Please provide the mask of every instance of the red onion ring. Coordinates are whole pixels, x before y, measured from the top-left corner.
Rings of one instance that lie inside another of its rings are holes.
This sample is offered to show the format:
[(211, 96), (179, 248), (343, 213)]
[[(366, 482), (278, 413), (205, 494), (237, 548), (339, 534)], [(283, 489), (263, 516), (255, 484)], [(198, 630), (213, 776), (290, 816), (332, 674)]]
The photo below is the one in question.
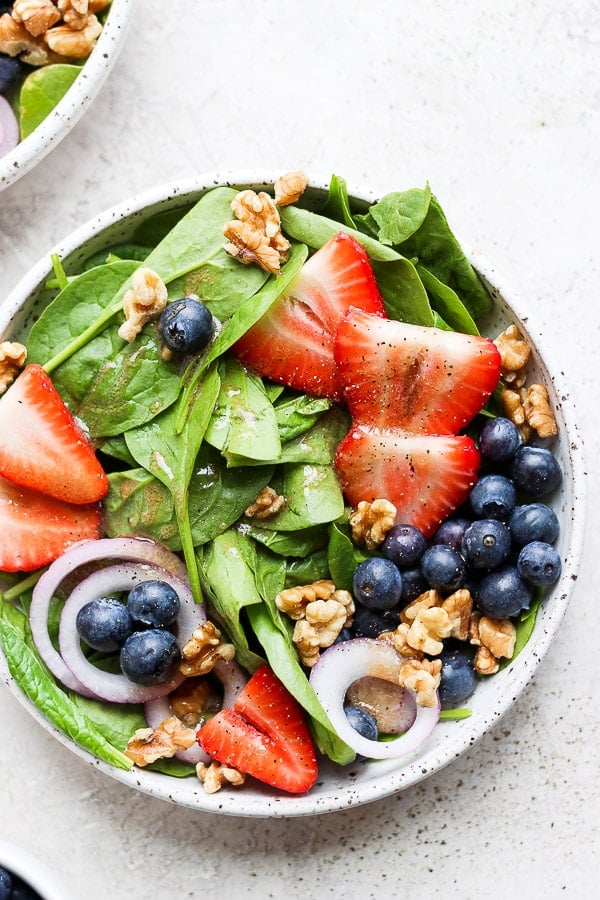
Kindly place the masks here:
[(44, 662), (57, 679), (67, 687), (85, 696), (94, 696), (71, 672), (53, 645), (48, 632), (48, 619), (51, 601), (61, 583), (68, 575), (79, 567), (93, 561), (122, 559), (132, 562), (153, 564), (171, 573), (187, 583), (187, 570), (182, 560), (169, 550), (147, 539), (120, 537), (86, 541), (76, 544), (55, 560), (40, 578), (33, 592), (29, 616), (33, 640)]
[(0, 96), (0, 158), (14, 149), (19, 142), (19, 125), (14, 113), (8, 101), (2, 96)]
[[(235, 660), (221, 660), (215, 666), (213, 671), (221, 682), (224, 689), (222, 707), (233, 707), (235, 700), (247, 682), (248, 677)], [(172, 715), (167, 694), (144, 703), (144, 710), (147, 723), (150, 728), (155, 729), (166, 719)], [(195, 765), (201, 761), (208, 765), (212, 758), (196, 743), (190, 748), (177, 751), (175, 756), (182, 761)]]
[(358, 638), (334, 645), (323, 653), (311, 671), (310, 682), (334, 729), (340, 738), (359, 754), (371, 759), (396, 759), (407, 756), (417, 750), (431, 734), (439, 719), (440, 703), (431, 708), (418, 706), (414, 724), (404, 734), (389, 742), (372, 741), (359, 734), (349, 723), (344, 712), (344, 702), (346, 693), (351, 684), (365, 676), (373, 676), (397, 683), (401, 665), (403, 661), (389, 642), (366, 638)]
[(120, 703), (143, 703), (156, 697), (169, 693), (183, 681), (185, 676), (178, 670), (170, 680), (160, 684), (140, 685), (128, 679), (125, 675), (103, 671), (89, 662), (82, 650), (76, 624), (77, 613), (91, 600), (117, 592), (129, 590), (141, 581), (152, 579), (164, 581), (173, 587), (179, 596), (181, 607), (176, 623), (179, 634), (186, 640), (205, 618), (204, 607), (195, 604), (190, 588), (178, 578), (158, 567), (140, 563), (124, 563), (104, 568), (88, 576), (77, 585), (65, 603), (60, 619), (59, 634), (59, 644), (61, 656), (68, 668), (79, 682), (90, 692), (100, 699)]

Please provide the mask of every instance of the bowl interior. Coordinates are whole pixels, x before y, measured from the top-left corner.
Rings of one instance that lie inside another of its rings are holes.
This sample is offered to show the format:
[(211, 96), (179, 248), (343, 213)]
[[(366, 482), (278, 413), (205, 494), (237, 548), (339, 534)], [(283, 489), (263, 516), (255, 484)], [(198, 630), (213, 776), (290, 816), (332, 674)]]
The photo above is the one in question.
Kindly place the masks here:
[(114, 64), (126, 36), (127, 28), (134, 10), (135, 0), (113, 0), (101, 35), (76, 80), (45, 120), (12, 151), (0, 158), (0, 192), (27, 173), (55, 148), (82, 116), (101, 88), (106, 77)]
[[(494, 298), (494, 310), (483, 330), (494, 337), (510, 323), (516, 323), (534, 349), (533, 376), (547, 385), (559, 427), (559, 436), (553, 448), (564, 474), (563, 485), (550, 502), (560, 519), (561, 531), (557, 545), (563, 564), (562, 576), (544, 601), (528, 644), (513, 662), (491, 678), (481, 682), (469, 703), (472, 717), (459, 721), (441, 722), (419, 753), (407, 761), (357, 763), (343, 769), (326, 763), (321, 766), (319, 781), (307, 796), (277, 795), (255, 783), (240, 790), (222, 791), (208, 796), (195, 778), (179, 779), (138, 769), (126, 772), (97, 761), (52, 727), (20, 692), (10, 677), (0, 653), (0, 671), (9, 688), (43, 726), (80, 757), (126, 785), (177, 804), (237, 816), (302, 816), (335, 810), (381, 798), (422, 780), (461, 754), (497, 722), (524, 689), (545, 654), (564, 615), (575, 582), (583, 542), (584, 492), (582, 451), (567, 384), (560, 369), (549, 360), (536, 329), (517, 298), (504, 285), (491, 266), (479, 254), (471, 254), (472, 261)], [(260, 189), (274, 181), (270, 175), (241, 173), (206, 176), (153, 190), (113, 209), (78, 230), (51, 252), (60, 254), (67, 272), (74, 272), (88, 255), (131, 238), (137, 226), (157, 212), (193, 204), (205, 191), (220, 183)], [(44, 283), (51, 270), (49, 253), (21, 282), (0, 309), (0, 335), (4, 338), (22, 338), (50, 297)], [(313, 182), (303, 201), (310, 206), (322, 201), (327, 182)], [(358, 206), (375, 199), (362, 189), (350, 191)]]

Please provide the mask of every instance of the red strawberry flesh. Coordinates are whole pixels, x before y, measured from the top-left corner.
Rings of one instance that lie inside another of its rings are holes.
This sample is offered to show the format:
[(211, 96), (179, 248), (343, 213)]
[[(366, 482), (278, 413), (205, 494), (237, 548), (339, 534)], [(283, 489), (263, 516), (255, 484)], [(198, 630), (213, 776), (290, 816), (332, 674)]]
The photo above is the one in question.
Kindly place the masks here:
[(81, 504), (95, 503), (106, 495), (108, 488), (107, 478), (92, 447), (54, 387), (50, 378), (41, 366), (33, 364), (26, 367), (0, 400), (0, 475), (14, 483), (70, 503)]
[(198, 732), (197, 739), (202, 748), (213, 758), (225, 765), (231, 766), (273, 787), (292, 793), (302, 793), (312, 788), (318, 773), (318, 768), (315, 750), (301, 707), (268, 666), (262, 666), (256, 671), (238, 697), (233, 708), (224, 708), (207, 722)]
[(385, 312), (371, 265), (365, 250), (353, 237), (344, 232), (339, 232), (309, 258), (286, 292), (279, 297), (267, 313), (234, 345), (234, 352), (243, 363), (272, 380), (313, 395), (341, 399), (341, 388), (333, 356), (334, 336), (339, 323), (350, 307), (356, 307), (383, 317)]
[(498, 383), (500, 375), (500, 356), (494, 343), (487, 338), (404, 323), (368, 314), (358, 310), (350, 310), (339, 325), (335, 342), (335, 357), (348, 406), (354, 420), (386, 428), (401, 428), (410, 433), (456, 434), (481, 410)]
[(98, 505), (74, 505), (13, 484), (0, 477), (0, 571), (12, 572), (21, 571), (32, 571), (53, 561), (75, 543), (98, 538), (100, 529), (101, 513)]
[(420, 529), (426, 537), (431, 536), (444, 519), (465, 501), (476, 480), (480, 458), (474, 443), (468, 436), (438, 435), (411, 435), (397, 429), (386, 429), (356, 424), (337, 447), (335, 467), (348, 503), (354, 507), (361, 501), (372, 501), (378, 498), (386, 498), (397, 507), (396, 522), (411, 524)]

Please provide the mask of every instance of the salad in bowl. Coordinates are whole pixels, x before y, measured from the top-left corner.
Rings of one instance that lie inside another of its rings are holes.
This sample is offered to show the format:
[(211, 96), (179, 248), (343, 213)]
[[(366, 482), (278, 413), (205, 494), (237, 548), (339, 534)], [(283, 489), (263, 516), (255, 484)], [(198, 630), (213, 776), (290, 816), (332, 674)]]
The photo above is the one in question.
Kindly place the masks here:
[(133, 8), (132, 0), (15, 0), (8, 3), (0, 3), (0, 190), (16, 180), (46, 155), (68, 132), (83, 113), (102, 85), (118, 54)]
[(310, 815), (376, 799), (407, 787), (452, 761), (497, 721), (528, 683), (564, 615), (577, 573), (583, 530), (582, 459), (569, 395), (517, 303), (483, 260), (463, 250), (429, 186), (391, 192), (380, 198), (348, 188), (342, 176), (311, 182), (301, 171), (279, 175), (215, 175), (157, 189), (105, 213), (56, 247), (5, 301), (0, 318), (0, 480), (1, 662), (6, 683), (37, 719), (75, 753), (126, 784), (183, 805), (237, 816)]

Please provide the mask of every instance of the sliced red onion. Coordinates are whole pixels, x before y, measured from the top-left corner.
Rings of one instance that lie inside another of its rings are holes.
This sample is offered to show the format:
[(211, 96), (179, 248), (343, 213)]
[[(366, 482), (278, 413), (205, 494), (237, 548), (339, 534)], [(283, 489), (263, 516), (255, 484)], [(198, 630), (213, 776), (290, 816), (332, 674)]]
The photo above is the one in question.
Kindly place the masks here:
[[(223, 685), (224, 691), (222, 707), (233, 707), (235, 700), (247, 682), (248, 677), (235, 660), (221, 660), (214, 667), (214, 672)], [(149, 727), (154, 729), (172, 715), (168, 696), (164, 695), (144, 703), (144, 708), (146, 720)], [(200, 762), (209, 763), (211, 758), (196, 742), (191, 748), (178, 750), (175, 756), (179, 759), (194, 765)]]
[(334, 729), (340, 738), (362, 756), (375, 759), (396, 759), (409, 755), (417, 750), (431, 734), (439, 718), (440, 707), (438, 702), (433, 708), (417, 706), (414, 724), (401, 736), (389, 742), (372, 741), (360, 735), (348, 722), (344, 710), (346, 693), (351, 684), (366, 676), (372, 676), (397, 683), (403, 660), (388, 641), (365, 638), (358, 638), (334, 645), (323, 653), (311, 671), (310, 682)]
[(0, 96), (0, 158), (14, 149), (19, 142), (19, 125), (14, 113), (8, 101), (2, 96)]
[(153, 685), (141, 685), (133, 682), (124, 675), (101, 670), (88, 661), (82, 650), (76, 624), (77, 615), (83, 606), (94, 599), (122, 591), (127, 591), (144, 580), (155, 579), (165, 581), (177, 592), (181, 605), (176, 623), (178, 635), (185, 641), (205, 618), (204, 607), (195, 603), (189, 586), (178, 578), (156, 566), (137, 563), (123, 563), (103, 568), (90, 575), (78, 584), (65, 603), (60, 619), (59, 634), (59, 644), (61, 656), (68, 668), (85, 689), (100, 699), (121, 703), (143, 703), (156, 697), (169, 693), (184, 680), (185, 676), (179, 671), (167, 682)]
[(153, 564), (171, 573), (187, 584), (187, 570), (182, 560), (168, 549), (147, 539), (120, 537), (86, 541), (76, 544), (55, 560), (41, 577), (34, 590), (30, 607), (30, 624), (35, 645), (50, 671), (66, 686), (85, 696), (93, 696), (87, 688), (74, 676), (52, 644), (48, 631), (48, 620), (51, 601), (61, 583), (77, 568), (93, 561), (122, 559), (132, 562)]

